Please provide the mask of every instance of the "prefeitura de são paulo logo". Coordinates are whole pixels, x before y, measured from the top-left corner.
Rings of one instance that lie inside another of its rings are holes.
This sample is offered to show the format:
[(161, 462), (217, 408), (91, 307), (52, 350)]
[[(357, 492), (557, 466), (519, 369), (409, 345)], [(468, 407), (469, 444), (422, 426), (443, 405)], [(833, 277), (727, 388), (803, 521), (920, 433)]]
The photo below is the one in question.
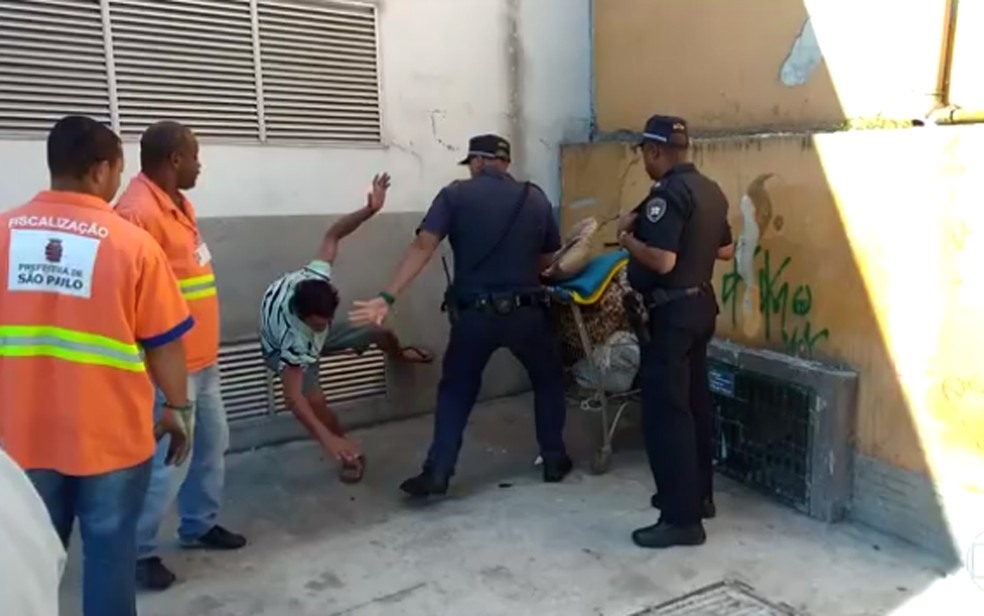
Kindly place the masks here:
[(45, 248), (45, 257), (48, 262), (53, 263), (60, 263), (63, 255), (63, 249), (62, 242), (60, 239), (50, 238)]

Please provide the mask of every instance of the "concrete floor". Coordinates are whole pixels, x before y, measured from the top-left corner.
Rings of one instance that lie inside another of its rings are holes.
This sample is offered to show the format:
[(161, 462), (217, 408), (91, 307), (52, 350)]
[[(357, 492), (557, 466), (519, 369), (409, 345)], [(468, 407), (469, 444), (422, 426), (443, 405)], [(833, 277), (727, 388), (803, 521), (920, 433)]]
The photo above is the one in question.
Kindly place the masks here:
[[(239, 553), (167, 552), (164, 557), (182, 579), (171, 591), (141, 596), (141, 616), (532, 615), (586, 615), (625, 616), (726, 578), (742, 579), (767, 599), (819, 616), (946, 613), (984, 614), (984, 591), (952, 577), (942, 581), (938, 562), (916, 549), (855, 525), (822, 525), (722, 479), (716, 495), (720, 516), (707, 524), (709, 540), (704, 547), (647, 552), (631, 545), (629, 531), (656, 519), (647, 503), (652, 483), (639, 450), (618, 451), (611, 473), (596, 478), (580, 468), (564, 485), (543, 485), (531, 463), (535, 456), (528, 396), (489, 403), (475, 411), (451, 497), (441, 502), (413, 507), (400, 498), (396, 485), (417, 468), (431, 429), (429, 417), (383, 426), (358, 433), (371, 463), (365, 484), (354, 487), (341, 486), (315, 446), (299, 443), (229, 457), (225, 524), (250, 536), (251, 545)], [(78, 615), (78, 551), (76, 545), (63, 588), (63, 615)], [(596, 416), (573, 416), (569, 440), (582, 461), (590, 450), (585, 432)], [(935, 583), (952, 602), (957, 585), (964, 598), (941, 610), (937, 599), (923, 591)]]

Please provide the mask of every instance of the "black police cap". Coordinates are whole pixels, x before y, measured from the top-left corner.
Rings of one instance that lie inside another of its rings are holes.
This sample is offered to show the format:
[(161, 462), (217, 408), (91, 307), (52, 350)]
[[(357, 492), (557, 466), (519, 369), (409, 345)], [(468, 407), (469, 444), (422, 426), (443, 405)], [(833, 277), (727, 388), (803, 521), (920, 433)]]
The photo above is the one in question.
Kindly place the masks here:
[(676, 147), (687, 148), (690, 140), (686, 120), (680, 117), (663, 115), (654, 115), (647, 120), (642, 134), (640, 143), (651, 142)]
[(468, 164), (471, 158), (476, 157), (509, 160), (511, 159), (511, 148), (509, 142), (504, 138), (494, 134), (485, 134), (473, 137), (469, 141), (468, 153), (466, 157), (458, 163), (463, 165)]

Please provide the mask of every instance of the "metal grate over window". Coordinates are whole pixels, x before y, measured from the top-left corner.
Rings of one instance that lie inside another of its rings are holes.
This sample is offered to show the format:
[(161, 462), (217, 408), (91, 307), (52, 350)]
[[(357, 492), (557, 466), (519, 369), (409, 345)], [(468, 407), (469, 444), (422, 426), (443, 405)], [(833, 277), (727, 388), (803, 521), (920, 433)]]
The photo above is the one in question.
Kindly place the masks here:
[[(223, 402), (230, 422), (271, 415), (285, 410), (283, 388), (279, 378), (268, 370), (261, 355), (259, 343), (253, 341), (222, 345), (219, 362)], [(345, 353), (329, 355), (322, 358), (319, 371), (321, 385), (330, 403), (334, 404), (382, 396), (386, 394), (386, 374), (384, 353), (374, 347), (363, 354)]]
[(709, 361), (709, 378), (714, 404), (714, 438), (716, 468), (722, 473), (770, 494), (779, 500), (797, 508), (806, 507), (810, 495), (812, 412), (815, 393), (799, 385), (780, 381), (760, 374), (743, 371), (716, 361)]
[(202, 136), (252, 140), (378, 143), (381, 137), (376, 9), (373, 5), (339, 0), (0, 0), (0, 131), (44, 134), (57, 119), (72, 112), (91, 116), (111, 124), (124, 135), (138, 134), (153, 121), (167, 118), (184, 122)]
[(192, 126), (199, 135), (229, 137), (258, 137), (258, 102), (254, 69), (252, 30), (249, 0), (111, 0), (112, 37), (121, 133), (138, 134), (159, 118), (175, 120)]
[(18, 133), (46, 132), (62, 116), (75, 113), (84, 114), (109, 124), (111, 113), (101, 9), (99, 0), (0, 0), (0, 130)]
[(379, 142), (380, 128), (375, 9), (370, 6), (349, 5), (325, 2), (321, 4), (260, 0), (258, 5), (260, 52), (267, 138), (274, 139), (316, 138), (331, 141), (356, 141)]

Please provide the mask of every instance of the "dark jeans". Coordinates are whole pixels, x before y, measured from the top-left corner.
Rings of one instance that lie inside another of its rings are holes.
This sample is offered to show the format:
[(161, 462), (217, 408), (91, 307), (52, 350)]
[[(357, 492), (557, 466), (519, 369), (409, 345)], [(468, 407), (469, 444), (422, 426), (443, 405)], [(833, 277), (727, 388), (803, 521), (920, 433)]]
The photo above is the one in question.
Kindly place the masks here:
[(642, 349), (641, 370), (643, 431), (650, 467), (661, 498), (662, 519), (669, 523), (684, 525), (701, 522), (701, 499), (712, 497), (712, 403), (707, 374), (707, 347), (713, 335), (716, 306), (713, 296), (698, 296), (652, 311), (650, 316), (651, 342)]
[(554, 459), (566, 456), (563, 434), (566, 416), (566, 401), (564, 389), (563, 369), (558, 340), (554, 333), (554, 326), (546, 309), (538, 307), (523, 307), (503, 316), (481, 309), (462, 310), (452, 328), (448, 345), (444, 357), (434, 421), (434, 437), (425, 466), (438, 476), (447, 477), (453, 475), (465, 428), (479, 391), (483, 372), (492, 354), (499, 348), (508, 348), (527, 371), (534, 391), (536, 436), (543, 459)]
[(136, 556), (136, 523), (142, 507), (151, 473), (151, 460), (134, 467), (92, 476), (69, 476), (50, 470), (29, 470), (27, 474), (45, 503), (55, 528), (63, 543), (67, 547), (75, 519), (78, 518), (83, 546), (83, 616), (136, 616), (135, 576)]

